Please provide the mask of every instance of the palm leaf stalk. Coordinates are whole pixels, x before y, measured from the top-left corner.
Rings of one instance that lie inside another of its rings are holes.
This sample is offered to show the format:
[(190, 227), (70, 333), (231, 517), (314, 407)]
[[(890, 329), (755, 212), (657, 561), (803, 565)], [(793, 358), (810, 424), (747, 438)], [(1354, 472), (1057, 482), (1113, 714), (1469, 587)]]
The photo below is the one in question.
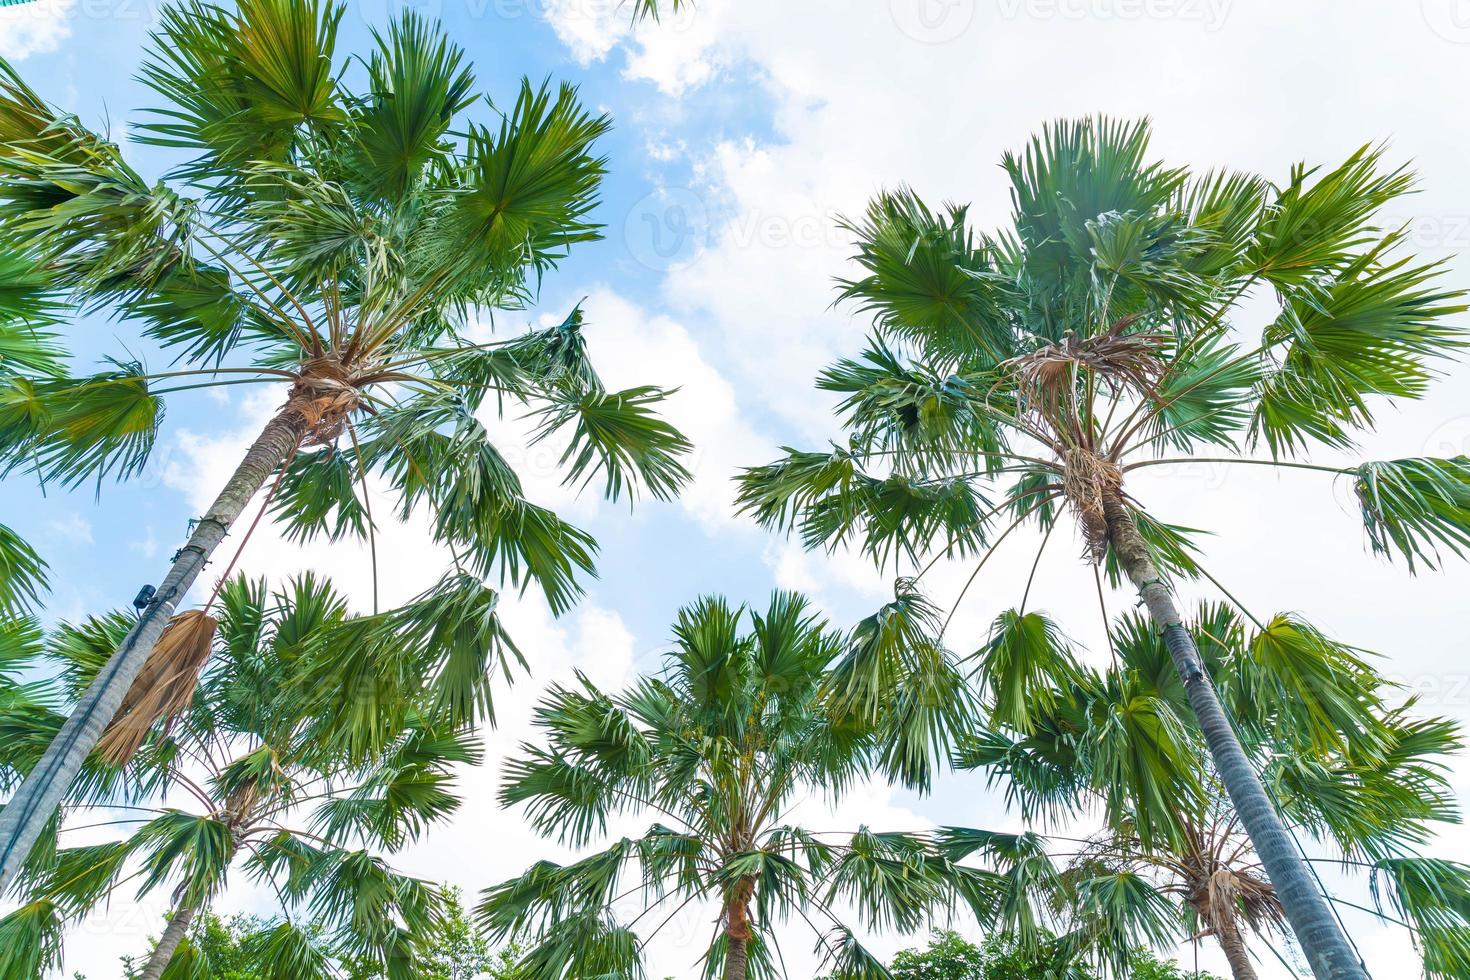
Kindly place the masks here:
[[(1062, 903), (1051, 890), (1034, 901), (1063, 913), (1057, 928), (1114, 970), (1123, 971), (1131, 946), (1211, 937), (1220, 945), (1237, 980), (1257, 977), (1250, 944), (1285, 932), (1284, 910), (1209, 760), (1165, 643), (1142, 614), (1128, 613), (1113, 623), (1111, 641), (1117, 663), (1104, 672), (1082, 666), (1057, 626), (1041, 614), (1012, 612), (998, 618), (992, 645), (1026, 646), (1026, 662), (1039, 666), (1023, 685), (1012, 681), (987, 685), (980, 728), (963, 740), (953, 760), (959, 768), (983, 770), (1029, 824), (1072, 824), (1085, 815), (1102, 813), (1103, 829), (1067, 854)], [(1420, 866), (1419, 848), (1460, 817), (1448, 776), (1451, 755), (1461, 748), (1461, 733), (1453, 721), (1416, 715), (1412, 700), (1395, 708), (1386, 703), (1398, 690), (1378, 673), (1368, 654), (1344, 646), (1285, 616), (1257, 628), (1228, 606), (1204, 604), (1187, 624), (1254, 765), (1264, 773), (1289, 820), (1310, 838), (1319, 860), (1376, 877), (1403, 862)], [(1469, 935), (1470, 917), (1438, 929), (1421, 916), (1385, 916), (1412, 929), (1430, 976), (1455, 976), (1470, 964), (1456, 958)]]
[(384, 480), (398, 499), (398, 518), (427, 515), (433, 540), (451, 549), (460, 574), (538, 584), (558, 614), (575, 601), (596, 549), (591, 537), (526, 499), (518, 476), (491, 440), (477, 412), (522, 410), (540, 421), (533, 438), (564, 440), (567, 480), (582, 485), (604, 474), (606, 494), (672, 495), (688, 475), (679, 461), (689, 444), (655, 412), (664, 392), (650, 387), (606, 390), (588, 359), (579, 310), (558, 326), (499, 341), (470, 342), (464, 331), (478, 310), (522, 308), (571, 246), (600, 237), (591, 217), (605, 163), (591, 149), (610, 124), (582, 109), (573, 88), (523, 83), (518, 95), (488, 128), (465, 117), (476, 101), (474, 75), (442, 33), (410, 13), (394, 22), (362, 63), (366, 85), (354, 91), (333, 44), (345, 6), (325, 0), (248, 0), (230, 8), (190, 1), (165, 8), (139, 78), (162, 98), (134, 137), (179, 153), (184, 162), (152, 185), (128, 165), (116, 147), (43, 102), (8, 65), (0, 64), (0, 206), (5, 254), (20, 256), (24, 271), (87, 309), (105, 309), (138, 326), (143, 340), (177, 353), (182, 365), (153, 373), (132, 359), (84, 377), (0, 377), (0, 463), (66, 487), (135, 475), (148, 463), (170, 391), (249, 384), (280, 385), (284, 398), (179, 551), (142, 615), (0, 818), (0, 883), (11, 879), (130, 690), (195, 580), (250, 501), (274, 474), (280, 482), (271, 510), (294, 537), (375, 538), (367, 481)]
[[(917, 571), (901, 580), (897, 605), (912, 605), (925, 570), (943, 558), (978, 558), (971, 582), (998, 547), (1022, 526), (1049, 530), (1066, 512), (1078, 530), (1087, 562), (1136, 588), (1165, 639), (1212, 760), (1317, 977), (1362, 978), (1364, 971), (1239, 742), (1174, 601), (1173, 584), (1205, 574), (1193, 533), (1152, 513), (1128, 490), (1127, 477), (1139, 468), (1214, 460), (1353, 479), (1373, 550), (1417, 568), (1462, 551), (1470, 537), (1470, 459), (1412, 459), (1344, 466), (1310, 460), (1311, 449), (1346, 452), (1382, 402), (1423, 396), (1441, 360), (1459, 354), (1465, 338), (1449, 319), (1465, 310), (1462, 292), (1439, 284), (1442, 266), (1402, 254), (1403, 231), (1379, 227), (1377, 215), (1413, 188), (1407, 171), (1384, 167), (1382, 147), (1364, 147), (1335, 169), (1296, 167), (1279, 186), (1249, 173), (1192, 173), (1150, 159), (1148, 125), (1100, 119), (1050, 125), (1021, 154), (1004, 157), (1015, 206), (1013, 227), (990, 236), (974, 232), (962, 205), (933, 210), (907, 188), (879, 196), (852, 229), (861, 275), (842, 284), (842, 297), (875, 316), (875, 336), (861, 358), (842, 360), (819, 377), (818, 387), (841, 394), (848, 441), (828, 452), (797, 452), (741, 475), (742, 506), (768, 528), (799, 531), (807, 547), (857, 545), (881, 564), (912, 562)], [(1280, 315), (1252, 332), (1237, 323), (1244, 300), (1260, 292), (1275, 298)], [(854, 679), (882, 674), (875, 657), (902, 667), (901, 649), (855, 648)], [(884, 692), (853, 689), (875, 711)]]
[[(223, 587), (213, 655), (187, 708), (167, 730), (154, 731), (123, 767), (93, 756), (67, 794), (65, 825), (55, 819), (11, 887), (22, 908), (0, 922), (10, 963), (37, 967), (34, 973), (0, 971), (5, 976), (38, 975), (41, 968), (59, 966), (65, 930), (134, 882), (140, 896), (165, 889), (173, 901), (169, 923), (138, 974), (146, 980), (159, 980), (175, 957), (192, 958), (184, 939), (193, 918), (225, 892), (240, 873), (269, 886), (286, 915), (258, 950), (266, 976), (332, 978), (331, 961), (353, 960), (394, 979), (421, 976), (419, 963), (432, 943), (440, 909), (437, 889), (394, 871), (385, 859), (455, 813), (459, 805), (453, 767), (479, 762), (481, 750), (474, 731), (444, 713), (444, 702), (475, 695), (463, 686), (484, 684), (454, 668), (459, 652), (436, 638), (403, 648), (402, 672), (418, 681), (378, 695), (394, 704), (380, 715), (394, 717), (373, 753), (356, 754), (324, 713), (316, 690), (331, 675), (341, 635), (360, 636), (361, 621), (329, 583), (306, 575), (271, 593), (264, 582), (235, 577)], [(11, 778), (30, 770), (64, 720), (67, 701), (85, 691), (129, 626), (130, 616), (116, 614), (60, 627), (37, 653), (59, 680), (57, 695), (0, 712), (5, 737), (0, 767)], [(107, 827), (117, 835), (101, 844), (65, 846), (72, 829)], [(299, 925), (292, 913), (307, 913), (323, 930)], [(40, 907), (56, 911), (50, 918), (33, 914)]]
[[(647, 831), (566, 865), (545, 862), (486, 890), (477, 912), (489, 935), (527, 943), (516, 975), (538, 980), (593, 976), (641, 976), (643, 949), (652, 936), (692, 902), (716, 905), (718, 921), (704, 956), (704, 976), (729, 980), (784, 975), (774, 927), (795, 918), (814, 930), (828, 971), (846, 980), (888, 978), (887, 970), (857, 939), (838, 909), (847, 903), (865, 926), (912, 932), (953, 902), (950, 867), (925, 834), (816, 831), (793, 822), (792, 807), (815, 795), (833, 801), (869, 772), (880, 745), (879, 732), (830, 703), (828, 667), (845, 642), (797, 595), (777, 592), (763, 613), (732, 607), (720, 597), (705, 598), (681, 610), (664, 670), (616, 694), (605, 693), (583, 676), (571, 687), (555, 687), (537, 709), (536, 724), (545, 736), (508, 763), (501, 796), (504, 805), (522, 805), (538, 832), (580, 849), (605, 832), (610, 817), (646, 813), (654, 822)], [(618, 902), (639, 895), (642, 912), (626, 924), (614, 917)]]

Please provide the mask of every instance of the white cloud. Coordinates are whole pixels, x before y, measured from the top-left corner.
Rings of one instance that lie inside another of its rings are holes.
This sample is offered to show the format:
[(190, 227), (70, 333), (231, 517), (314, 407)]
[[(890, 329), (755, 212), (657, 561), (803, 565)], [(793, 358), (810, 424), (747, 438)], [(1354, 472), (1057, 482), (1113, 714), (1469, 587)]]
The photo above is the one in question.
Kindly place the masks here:
[(52, 533), (72, 546), (81, 546), (93, 544), (93, 529), (91, 523), (75, 513), (71, 513), (47, 523), (47, 527)]
[(660, 410), (695, 444), (692, 456), (686, 463), (694, 479), (680, 496), (679, 503), (710, 531), (735, 523), (733, 477), (738, 467), (765, 460), (771, 441), (758, 435), (749, 422), (751, 412), (732, 383), (713, 365), (704, 347), (681, 322), (642, 308), (606, 288), (596, 288), (584, 303), (589, 347), (606, 385), (613, 390), (647, 384), (677, 390)]
[(566, 46), (574, 58), (584, 66), (603, 59), (627, 32), (627, 15), (619, 11), (616, 0), (544, 0), (544, 15), (553, 27), (559, 40)]
[(67, 20), (76, 4), (76, 0), (31, 0), (17, 5), (0, 7), (0, 57), (18, 61), (33, 54), (53, 52), (72, 32)]

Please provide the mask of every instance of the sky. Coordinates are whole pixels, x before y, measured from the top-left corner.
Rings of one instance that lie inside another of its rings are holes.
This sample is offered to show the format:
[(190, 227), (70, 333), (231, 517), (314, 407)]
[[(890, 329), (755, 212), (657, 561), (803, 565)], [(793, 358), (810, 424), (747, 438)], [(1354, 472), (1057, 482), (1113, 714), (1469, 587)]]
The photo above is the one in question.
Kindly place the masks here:
[[(838, 625), (849, 625), (891, 596), (892, 580), (852, 554), (809, 554), (734, 513), (730, 477), (738, 467), (772, 460), (786, 444), (818, 448), (839, 435), (830, 400), (810, 386), (820, 367), (861, 347), (867, 324), (834, 301), (833, 278), (850, 271), (851, 244), (839, 223), (881, 189), (908, 183), (928, 199), (968, 202), (978, 227), (1000, 225), (1011, 206), (998, 160), (1049, 120), (1097, 113), (1153, 119), (1155, 153), (1172, 164), (1252, 170), (1280, 181), (1298, 161), (1331, 166), (1365, 143), (1387, 141), (1392, 161), (1413, 163), (1422, 191), (1396, 207), (1419, 254), (1447, 259), (1453, 283), (1470, 287), (1470, 131), (1463, 106), (1470, 87), (1470, 3), (1465, 0), (992, 0), (700, 0), (690, 9), (632, 30), (617, 0), (416, 0), (409, 6), (441, 19), (475, 65), (482, 91), (504, 104), (522, 76), (573, 81), (616, 125), (601, 147), (612, 161), (599, 212), (606, 240), (579, 250), (547, 281), (534, 309), (496, 317), (499, 330), (558, 321), (581, 300), (594, 357), (611, 385), (654, 383), (681, 388), (667, 410), (696, 443), (693, 484), (677, 502), (608, 506), (559, 486), (554, 453), (532, 450), (516, 460), (534, 493), (598, 536), (601, 574), (577, 609), (556, 620), (534, 596), (506, 600), (507, 619), (533, 670), (499, 695), (499, 728), (486, 736), (487, 763), (463, 776), (467, 800), (456, 822), (397, 859), (400, 869), (476, 892), (560, 851), (495, 804), (500, 759), (525, 737), (536, 692), (577, 668), (610, 687), (657, 666), (678, 607), (711, 592), (758, 604), (776, 587), (807, 591)], [(1131, 483), (1135, 496), (1172, 523), (1207, 529), (1210, 571), (1257, 614), (1296, 610), (1333, 636), (1374, 651), (1426, 711), (1470, 721), (1470, 571), (1461, 563), (1415, 577), (1370, 555), (1347, 483), (1319, 474), (1207, 465), (1155, 468)], [(0, 487), (0, 518), (37, 544), (55, 571), (50, 618), (73, 619), (127, 603), (142, 584), (160, 579), (167, 559), (281, 396), (260, 392), (237, 396), (184, 395), (170, 404), (161, 442), (146, 472), (131, 484), (43, 494), (14, 476)], [(0, 51), (48, 98), (121, 141), (140, 170), (156, 175), (166, 164), (154, 150), (126, 144), (147, 94), (132, 78), (157, 11), (154, 0), (38, 0), (0, 10)], [(806, 808), (828, 826), (915, 829), (952, 823), (1014, 830), (1022, 825), (977, 775), (948, 775), (925, 797), (880, 784), (863, 786), (832, 813), (818, 800)], [(1451, 366), (1425, 401), (1380, 409), (1378, 427), (1353, 455), (1318, 454), (1325, 461), (1470, 453), (1470, 368)], [(162, 922), (162, 898), (120, 895), (70, 941), (65, 970), (114, 977), (119, 953), (141, 953)], [(1035, 600), (1095, 657), (1103, 642), (1090, 575), (1074, 548), (1050, 548), (1036, 571)], [(265, 531), (244, 552), (241, 568), (279, 580), (304, 568), (329, 573), (364, 609), (372, 592), (366, 557), (353, 547), (296, 547)], [(995, 613), (1018, 602), (1037, 544), (1020, 539), (991, 564), (960, 606), (950, 633), (957, 650), (974, 649)], [(404, 600), (437, 579), (445, 561), (412, 526), (384, 532), (383, 601)], [(714, 912), (694, 907), (676, 917), (652, 948), (651, 976), (691, 977)], [(1378, 978), (1417, 976), (1404, 933), (1347, 910), (1348, 929)], [(71, 338), (82, 361), (137, 348), (126, 326), (95, 317), (79, 320)], [(400, 0), (366, 0), (345, 17), (340, 50), (365, 52), (370, 31), (401, 9)], [(815, 976), (813, 937), (794, 926), (781, 933), (792, 978)], [(939, 567), (930, 594), (952, 603), (969, 569)], [(269, 911), (267, 895), (238, 886), (220, 910)], [(1362, 905), (1370, 896), (1362, 878), (1328, 876), (1333, 890)], [(1272, 315), (1268, 303), (1251, 303), (1237, 320), (1253, 333)], [(1451, 832), (1430, 850), (1463, 858), (1470, 834)], [(1460, 759), (1453, 777), (1462, 800), (1470, 800), (1470, 766)], [(886, 953), (923, 939), (882, 935), (873, 944)], [(1208, 941), (1198, 948), (1200, 966), (1226, 972)], [(510, 419), (495, 430), (515, 446), (525, 425)], [(1268, 955), (1262, 976), (1291, 975)], [(1119, 592), (1106, 598), (1115, 612), (1133, 601)], [(1219, 594), (1183, 589), (1185, 602)]]

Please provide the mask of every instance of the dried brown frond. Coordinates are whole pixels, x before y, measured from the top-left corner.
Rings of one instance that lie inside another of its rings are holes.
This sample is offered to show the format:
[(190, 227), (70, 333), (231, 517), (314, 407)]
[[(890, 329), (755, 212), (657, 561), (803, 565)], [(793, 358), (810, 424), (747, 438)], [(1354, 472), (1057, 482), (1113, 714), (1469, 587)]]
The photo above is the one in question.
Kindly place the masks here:
[(1078, 447), (1070, 450), (1063, 457), (1063, 491), (1076, 516), (1083, 535), (1087, 557), (1096, 564), (1102, 562), (1106, 556), (1108, 529), (1103, 500), (1108, 493), (1118, 493), (1122, 483), (1122, 473), (1118, 466), (1087, 449)]
[(1240, 932), (1240, 924), (1246, 924), (1253, 932), (1281, 931), (1284, 927), (1284, 910), (1273, 886), (1265, 877), (1249, 870), (1218, 867), (1202, 882), (1196, 882), (1190, 896), (1190, 902), (1208, 932), (1227, 935)]
[(1131, 391), (1141, 397), (1148, 397), (1154, 390), (1165, 365), (1162, 355), (1171, 339), (1166, 333), (1126, 333), (1138, 316), (1129, 316), (1117, 320), (1107, 332), (1083, 338), (1069, 331), (1061, 341), (1012, 359), (1007, 365), (1016, 378), (1018, 390), (1029, 410), (1054, 426), (1060, 425), (1068, 416), (1073, 395), (1072, 388), (1079, 375), (1090, 374), (1113, 392)]
[(201, 610), (191, 610), (174, 617), (165, 629), (126, 694), (121, 706), (99, 741), (97, 751), (108, 764), (120, 766), (131, 760), (158, 719), (173, 717), (190, 705), (201, 671), (211, 652), (217, 620)]
[(361, 395), (355, 380), (339, 360), (328, 356), (305, 361), (288, 398), (287, 408), (301, 412), (307, 418), (308, 432), (304, 443), (308, 445), (331, 445), (342, 432), (348, 418), (361, 404)]

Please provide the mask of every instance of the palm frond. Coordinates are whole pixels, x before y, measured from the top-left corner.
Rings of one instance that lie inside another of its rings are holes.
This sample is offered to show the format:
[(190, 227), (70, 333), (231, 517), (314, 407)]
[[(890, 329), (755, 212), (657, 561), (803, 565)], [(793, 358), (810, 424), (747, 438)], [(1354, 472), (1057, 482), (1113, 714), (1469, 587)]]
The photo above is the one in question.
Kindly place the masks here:
[(49, 587), (47, 577), (48, 565), (27, 542), (8, 527), (0, 523), (0, 615), (7, 618), (24, 616), (34, 611)]
[(988, 641), (973, 656), (980, 685), (987, 694), (991, 723), (1011, 727), (1022, 733), (1031, 733), (1037, 717), (1050, 711), (1055, 706), (1054, 693), (1077, 676), (1079, 669), (1069, 643), (1057, 624), (1042, 614), (1007, 610), (993, 622)]
[(0, 976), (20, 978), (25, 977), (40, 977), (62, 966), (62, 943), (66, 922), (64, 913), (58, 903), (42, 899), (24, 904), (0, 920)]
[(847, 220), (843, 226), (855, 236), (858, 251), (854, 258), (867, 273), (863, 279), (839, 281), (842, 298), (854, 301), (861, 311), (871, 313), (880, 329), (895, 337), (911, 341), (939, 358), (978, 354), (996, 364), (1010, 356), (1013, 349), (1006, 309), (1009, 287), (1005, 277), (995, 269), (987, 246), (967, 229), (967, 209), (950, 204), (940, 213), (933, 212), (912, 190), (901, 188), (876, 197), (861, 220)]
[(692, 476), (679, 460), (694, 448), (673, 425), (657, 415), (652, 409), (670, 393), (649, 385), (616, 392), (590, 392), (575, 400), (555, 402), (544, 409), (538, 440), (571, 426), (570, 441), (559, 463), (570, 465), (563, 483), (587, 485), (602, 471), (605, 479), (604, 496), (615, 502), (626, 494), (631, 498), (640, 486), (657, 499), (671, 499)]
[(261, 980), (326, 980), (336, 975), (328, 954), (319, 944), (314, 936), (298, 925), (284, 920), (270, 929), (255, 932), (246, 937), (244, 947), (250, 957), (252, 969), (259, 973)]
[(1438, 550), (1441, 546), (1459, 556), (1463, 547), (1470, 547), (1470, 458), (1462, 456), (1448, 459), (1423, 458), (1364, 463), (1358, 468), (1354, 487), (1373, 551), (1391, 559), (1396, 552), (1404, 557), (1412, 573), (1417, 561), (1432, 569), (1442, 560)]
[(370, 96), (352, 110), (353, 148), (348, 152), (353, 181), (361, 183), (372, 195), (395, 200), (417, 181), (425, 167), (444, 158), (444, 138), (455, 117), (475, 101), (473, 72), (464, 63), (464, 50), (450, 42), (438, 25), (431, 25), (409, 9), (390, 25), (386, 36), (373, 32), (378, 47), (369, 60)]
[(139, 473), (148, 462), (163, 415), (163, 400), (152, 391), (141, 364), (115, 362), (113, 370), (75, 379), (36, 382), (16, 378), (0, 390), (0, 456), (10, 467), (27, 466), (45, 482), (57, 481), (72, 488), (92, 478), (99, 482), (109, 477), (124, 480)]
[(556, 264), (571, 245), (600, 238), (599, 225), (589, 220), (606, 162), (592, 155), (592, 144), (610, 129), (606, 116), (592, 116), (579, 105), (575, 88), (563, 84), (553, 98), (549, 84), (535, 89), (524, 79), (519, 96), (497, 131), (470, 125), (464, 163), (454, 173), (446, 206), (435, 215), (425, 233), (432, 265), (454, 271), (446, 280), (445, 292), (468, 299), (506, 302), (530, 297), (525, 278), (528, 270), (539, 276)]
[(1378, 862), (1370, 879), (1376, 904), (1381, 909), (1388, 903), (1417, 927), (1416, 942), (1423, 956), (1425, 972), (1436, 980), (1463, 976), (1470, 967), (1470, 867), (1456, 862), (1425, 858), (1402, 858)]
[(163, 8), (139, 78), (170, 103), (170, 108), (152, 110), (149, 119), (138, 127), (138, 138), (145, 143), (193, 152), (193, 158), (178, 169), (177, 176), (239, 201), (244, 182), (239, 179), (245, 164), (257, 161), (288, 161), (304, 138), (331, 132), (346, 121), (333, 62), (336, 33), (346, 5), (320, 0), (245, 0), (234, 10), (195, 0)]

